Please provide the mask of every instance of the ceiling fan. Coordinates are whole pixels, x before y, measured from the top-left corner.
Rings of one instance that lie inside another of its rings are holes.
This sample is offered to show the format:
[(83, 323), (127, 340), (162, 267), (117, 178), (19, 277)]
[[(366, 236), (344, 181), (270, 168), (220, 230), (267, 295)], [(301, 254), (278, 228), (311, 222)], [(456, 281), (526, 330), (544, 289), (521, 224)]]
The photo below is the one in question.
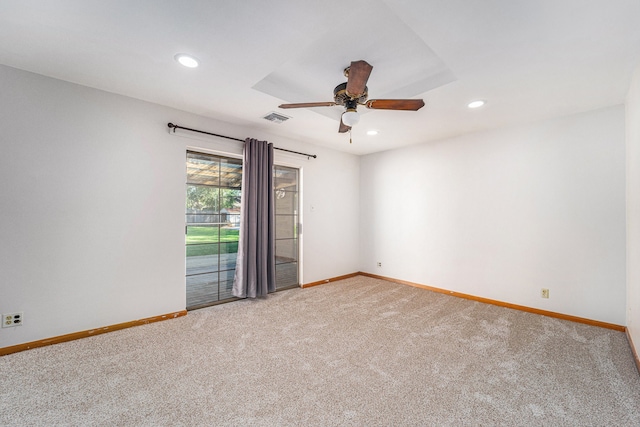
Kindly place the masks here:
[(357, 106), (362, 105), (370, 109), (402, 110), (409, 111), (417, 111), (425, 105), (423, 99), (378, 99), (368, 100), (368, 89), (366, 84), (373, 68), (370, 64), (363, 60), (351, 62), (351, 65), (344, 70), (344, 74), (348, 81), (340, 84), (334, 88), (334, 101), (330, 102), (297, 103), (289, 104), (283, 104), (278, 107), (283, 109), (294, 108), (327, 107), (339, 105), (345, 107), (345, 112), (342, 114), (339, 129), (340, 134), (350, 131), (352, 126), (358, 123), (360, 117), (357, 111)]

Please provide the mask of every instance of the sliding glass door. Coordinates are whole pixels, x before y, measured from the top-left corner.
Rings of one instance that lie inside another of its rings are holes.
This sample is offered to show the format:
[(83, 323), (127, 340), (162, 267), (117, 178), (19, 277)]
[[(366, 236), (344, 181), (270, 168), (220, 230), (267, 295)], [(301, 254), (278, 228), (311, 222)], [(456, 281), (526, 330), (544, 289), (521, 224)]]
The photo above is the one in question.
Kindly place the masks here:
[(299, 235), (300, 231), (299, 220), (299, 208), (298, 169), (274, 165), (274, 188), (276, 235), (276, 288), (281, 289), (298, 286)]
[(186, 268), (187, 308), (192, 309), (209, 305), (219, 301), (232, 298), (231, 291), (235, 269), (238, 245), (242, 174), (242, 160), (197, 153), (187, 152), (186, 240)]
[[(242, 174), (242, 160), (195, 152), (187, 152), (186, 219), (186, 277), (187, 309), (200, 308), (233, 298), (232, 287), (237, 257), (240, 217)], [(299, 198), (298, 169), (274, 165), (274, 187), (276, 238), (276, 286), (278, 290), (298, 286), (299, 232)]]

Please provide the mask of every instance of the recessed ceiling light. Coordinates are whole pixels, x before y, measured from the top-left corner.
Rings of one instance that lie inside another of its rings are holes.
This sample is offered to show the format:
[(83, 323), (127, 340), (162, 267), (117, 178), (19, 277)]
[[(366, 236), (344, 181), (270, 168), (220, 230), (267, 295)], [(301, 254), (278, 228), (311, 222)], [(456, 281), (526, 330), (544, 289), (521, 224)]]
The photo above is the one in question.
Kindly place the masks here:
[(194, 57), (190, 55), (181, 53), (176, 55), (175, 54), (174, 59), (182, 65), (189, 68), (194, 68), (198, 67), (199, 63), (199, 61)]
[(367, 130), (367, 135), (373, 136), (378, 134), (379, 132), (376, 130), (369, 130), (368, 132)]
[(482, 107), (484, 104), (485, 106), (485, 101), (481, 100), (475, 100), (477, 101), (473, 101), (468, 104), (468, 108), (472, 108), (471, 109)]

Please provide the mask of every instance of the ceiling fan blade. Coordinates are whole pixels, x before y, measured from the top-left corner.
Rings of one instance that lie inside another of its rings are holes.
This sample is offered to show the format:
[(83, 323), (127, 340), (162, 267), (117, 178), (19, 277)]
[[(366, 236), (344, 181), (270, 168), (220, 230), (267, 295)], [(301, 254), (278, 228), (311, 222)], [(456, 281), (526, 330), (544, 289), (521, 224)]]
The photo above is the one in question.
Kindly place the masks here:
[(356, 98), (364, 94), (366, 88), (366, 84), (371, 73), (373, 67), (365, 61), (361, 60), (352, 62), (349, 68), (347, 85), (346, 87), (346, 91), (349, 96)]
[(279, 105), (279, 108), (287, 109), (288, 108), (299, 108), (320, 107), (325, 107), (334, 106), (337, 104), (334, 102), (315, 102), (313, 103), (303, 103), (283, 104)]
[(344, 133), (348, 132), (351, 128), (352, 127), (345, 125), (340, 119), (339, 133)]
[(402, 110), (411, 111), (417, 111), (425, 105), (424, 101), (421, 99), (378, 99), (376, 100), (368, 100), (365, 104), (366, 107), (372, 109)]

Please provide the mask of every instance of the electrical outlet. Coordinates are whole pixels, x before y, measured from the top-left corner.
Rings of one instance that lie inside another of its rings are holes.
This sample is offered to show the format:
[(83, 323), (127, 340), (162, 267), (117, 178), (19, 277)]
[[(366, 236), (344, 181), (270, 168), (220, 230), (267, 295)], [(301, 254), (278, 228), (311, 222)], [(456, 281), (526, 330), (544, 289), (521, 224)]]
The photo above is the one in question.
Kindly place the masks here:
[(17, 313), (13, 313), (3, 314), (2, 319), (3, 320), (2, 325), (3, 328), (13, 327), (22, 325), (23, 321), (23, 315), (22, 311)]
[(549, 289), (543, 288), (542, 287), (541, 293), (541, 297), (544, 298), (549, 298)]
[(382, 263), (381, 262), (377, 262), (377, 267), (382, 267)]

